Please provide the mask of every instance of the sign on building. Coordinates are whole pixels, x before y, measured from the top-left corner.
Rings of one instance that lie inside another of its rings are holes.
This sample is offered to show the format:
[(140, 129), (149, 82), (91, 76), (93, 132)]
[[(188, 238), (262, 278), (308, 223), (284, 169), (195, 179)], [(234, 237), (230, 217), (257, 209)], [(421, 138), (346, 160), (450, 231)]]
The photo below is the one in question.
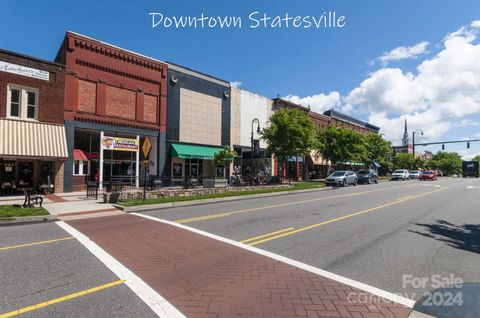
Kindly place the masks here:
[(107, 150), (122, 151), (126, 151), (137, 152), (139, 149), (139, 144), (137, 140), (137, 139), (126, 138), (112, 137), (104, 136), (101, 141), (101, 143), (102, 149)]
[(49, 81), (49, 72), (47, 71), (40, 70), (23, 66), (8, 62), (2, 61), (0, 61), (0, 71), (2, 71), (19, 75), (25, 76), (42, 80)]

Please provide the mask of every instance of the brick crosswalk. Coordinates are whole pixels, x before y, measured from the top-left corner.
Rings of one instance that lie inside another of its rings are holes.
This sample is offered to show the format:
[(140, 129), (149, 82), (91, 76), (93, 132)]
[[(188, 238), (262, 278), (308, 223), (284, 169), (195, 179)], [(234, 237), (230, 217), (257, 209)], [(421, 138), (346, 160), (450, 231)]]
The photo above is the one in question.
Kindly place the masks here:
[(120, 215), (100, 218), (69, 221), (69, 224), (87, 236), (139, 277), (188, 317), (340, 317), (363, 318), (388, 317), (408, 317), (410, 310), (401, 305), (389, 302), (362, 291), (293, 266), (247, 250), (169, 225), (131, 215)]

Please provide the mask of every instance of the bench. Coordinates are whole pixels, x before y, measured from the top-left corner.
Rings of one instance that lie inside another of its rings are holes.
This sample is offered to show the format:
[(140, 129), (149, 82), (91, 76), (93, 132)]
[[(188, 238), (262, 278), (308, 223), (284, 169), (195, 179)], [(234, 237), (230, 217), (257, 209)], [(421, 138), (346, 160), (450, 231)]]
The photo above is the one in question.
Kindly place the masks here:
[(25, 199), (23, 205), (23, 207), (33, 207), (33, 204), (39, 204), (40, 208), (41, 206), (42, 208), (43, 198), (39, 193), (35, 192), (31, 192), (24, 190)]

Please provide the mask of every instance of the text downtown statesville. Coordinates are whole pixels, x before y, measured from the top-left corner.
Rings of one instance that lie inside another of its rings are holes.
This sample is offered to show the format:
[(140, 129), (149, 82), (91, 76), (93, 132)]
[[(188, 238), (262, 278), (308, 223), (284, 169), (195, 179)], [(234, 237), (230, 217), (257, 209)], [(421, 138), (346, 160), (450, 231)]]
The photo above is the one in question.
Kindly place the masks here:
[(346, 17), (342, 15), (337, 15), (336, 11), (332, 11), (324, 12), (318, 16), (308, 15), (303, 16), (297, 15), (291, 15), (287, 13), (281, 15), (271, 16), (266, 13), (262, 13), (255, 11), (249, 14), (245, 19), (240, 16), (209, 16), (202, 13), (197, 16), (167, 16), (159, 12), (149, 12), (151, 18), (152, 28), (195, 29), (212, 29), (216, 28), (223, 29), (241, 29), (245, 27), (252, 29), (262, 28), (281, 29), (287, 28), (304, 29), (308, 29), (312, 28), (316, 29), (343, 28), (346, 24)]

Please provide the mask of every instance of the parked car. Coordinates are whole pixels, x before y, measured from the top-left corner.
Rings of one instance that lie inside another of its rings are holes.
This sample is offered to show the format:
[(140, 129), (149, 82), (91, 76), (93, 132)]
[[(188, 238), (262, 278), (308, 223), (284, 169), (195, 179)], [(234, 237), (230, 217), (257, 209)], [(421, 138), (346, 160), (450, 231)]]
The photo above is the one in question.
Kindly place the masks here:
[(436, 172), (434, 171), (423, 171), (421, 175), (420, 180), (430, 180), (435, 181), (433, 180), (438, 180), (438, 177)]
[(409, 178), (412, 179), (419, 179), (422, 173), (421, 171), (417, 170), (413, 170), (409, 172)]
[(345, 186), (351, 184), (355, 186), (356, 186), (358, 182), (358, 178), (356, 174), (352, 171), (335, 171), (329, 176), (325, 179), (325, 184), (328, 186)]
[(358, 181), (359, 184), (365, 184), (363, 183), (369, 184), (373, 182), (374, 183), (378, 183), (378, 174), (374, 171), (363, 170), (359, 170), (357, 173)]
[(408, 180), (409, 178), (409, 174), (408, 170), (404, 169), (396, 169), (392, 174), (390, 180)]

